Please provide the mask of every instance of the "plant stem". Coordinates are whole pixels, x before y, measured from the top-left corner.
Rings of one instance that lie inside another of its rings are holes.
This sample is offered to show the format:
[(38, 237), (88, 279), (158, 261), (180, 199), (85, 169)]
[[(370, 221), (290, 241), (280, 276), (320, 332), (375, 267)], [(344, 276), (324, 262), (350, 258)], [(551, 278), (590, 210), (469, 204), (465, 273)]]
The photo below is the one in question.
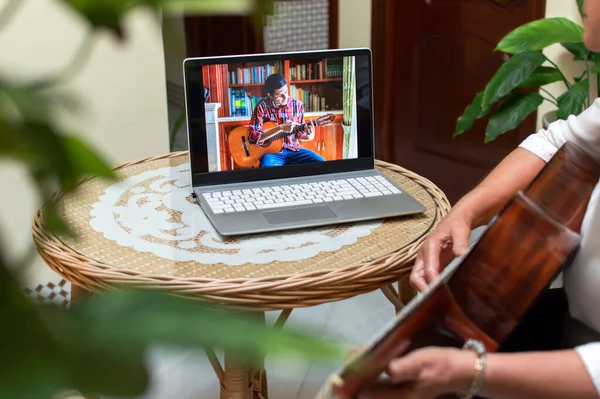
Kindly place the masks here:
[(540, 86), (540, 90), (546, 93), (547, 94), (557, 103), (557, 101), (558, 101), (556, 97), (552, 95), (549, 91), (541, 87)]
[[(590, 74), (589, 69), (590, 71), (590, 66), (588, 65), (590, 53), (587, 53), (585, 62), (586, 68), (586, 69), (583, 74), (587, 74), (588, 84), (590, 80)], [(589, 88), (588, 91), (586, 98), (586, 107), (587, 109), (590, 105), (590, 99)]]
[(571, 87), (570, 83), (568, 81), (565, 76), (556, 63), (555, 63), (546, 56), (545, 55), (546, 60), (550, 63), (558, 70), (562, 77), (568, 89), (572, 88)]
[(20, 5), (22, 5), (26, 0), (9, 0), (5, 7), (0, 11), (0, 30), (5, 27), (11, 18), (15, 13)]
[(600, 74), (596, 73), (597, 87), (597, 97), (600, 97)]
[(69, 64), (61, 71), (51, 76), (40, 79), (32, 84), (31, 86), (39, 89), (57, 85), (73, 78), (78, 73), (89, 58), (92, 52), (94, 41), (96, 37), (93, 31), (88, 31), (86, 35), (76, 51), (74, 56)]
[(186, 116), (185, 109), (182, 109), (179, 115), (174, 124), (174, 125), (170, 134), (170, 151), (174, 150), (175, 139), (178, 131), (185, 120)]
[(542, 96), (544, 99), (545, 100), (546, 100), (555, 105), (558, 107), (558, 103), (546, 97)]

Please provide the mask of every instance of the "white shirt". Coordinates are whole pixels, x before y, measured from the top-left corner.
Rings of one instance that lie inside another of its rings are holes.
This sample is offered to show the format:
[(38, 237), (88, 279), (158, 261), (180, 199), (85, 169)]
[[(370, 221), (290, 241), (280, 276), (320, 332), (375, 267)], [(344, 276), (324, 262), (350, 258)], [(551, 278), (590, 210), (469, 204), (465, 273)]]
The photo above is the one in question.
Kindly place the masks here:
[[(600, 333), (600, 184), (597, 184), (592, 194), (581, 228), (581, 245), (573, 264), (566, 269), (563, 274), (563, 283), (569, 306), (571, 316), (596, 331)], [(543, 129), (525, 139), (520, 145), (541, 158), (547, 162), (566, 141), (574, 143), (600, 162), (600, 99), (596, 99), (592, 105), (578, 116), (571, 116), (565, 121), (559, 120), (549, 125), (548, 129)], [(579, 346), (575, 349), (582, 359), (600, 395), (600, 341)]]

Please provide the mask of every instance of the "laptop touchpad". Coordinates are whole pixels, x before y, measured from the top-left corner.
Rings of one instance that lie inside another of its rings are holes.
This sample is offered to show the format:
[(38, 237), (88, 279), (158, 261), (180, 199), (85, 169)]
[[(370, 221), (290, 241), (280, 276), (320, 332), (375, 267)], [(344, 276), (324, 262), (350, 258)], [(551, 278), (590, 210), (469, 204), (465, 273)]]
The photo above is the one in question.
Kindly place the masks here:
[(270, 224), (280, 224), (297, 222), (302, 221), (320, 220), (336, 218), (338, 216), (327, 206), (316, 206), (314, 207), (289, 209), (283, 210), (263, 211), (262, 214)]

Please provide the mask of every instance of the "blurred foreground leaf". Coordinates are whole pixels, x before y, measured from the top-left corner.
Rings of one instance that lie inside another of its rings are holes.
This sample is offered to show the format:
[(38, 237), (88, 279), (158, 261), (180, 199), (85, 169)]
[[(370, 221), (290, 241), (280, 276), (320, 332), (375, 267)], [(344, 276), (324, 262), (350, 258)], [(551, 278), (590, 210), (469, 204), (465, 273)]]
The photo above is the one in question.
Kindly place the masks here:
[(199, 301), (151, 291), (126, 289), (94, 295), (68, 310), (49, 305), (35, 305), (25, 297), (10, 274), (0, 265), (0, 319), (5, 327), (0, 332), (0, 341), (3, 358), (0, 367), (0, 398), (49, 397), (61, 389), (76, 389), (83, 393), (122, 396), (143, 395), (149, 383), (149, 376), (145, 366), (146, 351), (150, 345), (160, 343), (192, 347), (207, 347), (229, 350), (242, 360), (262, 359), (265, 355), (340, 361), (344, 354), (341, 348), (315, 335), (297, 332), (290, 328), (279, 330), (267, 326), (254, 317), (219, 310)]
[(123, 38), (123, 20), (128, 12), (137, 7), (146, 6), (166, 12), (209, 15), (214, 14), (236, 14), (243, 15), (252, 14), (262, 16), (265, 11), (272, 10), (274, 0), (102, 0), (62, 0), (69, 4), (96, 28), (102, 27), (107, 28), (116, 33), (119, 38)]
[(341, 355), (340, 349), (314, 335), (289, 329), (283, 332), (268, 327), (258, 321), (256, 317), (241, 313), (219, 310), (208, 304), (195, 300), (144, 290), (122, 290), (100, 295), (94, 295), (74, 311), (88, 338), (110, 340), (127, 346), (131, 343), (159, 341), (185, 345), (202, 345), (234, 351), (241, 358), (249, 360), (262, 357), (268, 353), (290, 357), (311, 358), (315, 357), (329, 358)]
[(40, 199), (47, 206), (44, 213), (44, 224), (48, 229), (56, 232), (70, 234), (68, 229), (51, 200), (53, 194), (58, 190), (67, 193), (72, 192), (82, 178), (89, 176), (97, 176), (114, 179), (115, 175), (105, 160), (81, 140), (60, 130), (54, 116), (60, 111), (76, 108), (74, 99), (64, 94), (52, 93), (32, 87), (17, 87), (0, 83), (0, 156), (12, 158), (25, 164), (37, 188)]

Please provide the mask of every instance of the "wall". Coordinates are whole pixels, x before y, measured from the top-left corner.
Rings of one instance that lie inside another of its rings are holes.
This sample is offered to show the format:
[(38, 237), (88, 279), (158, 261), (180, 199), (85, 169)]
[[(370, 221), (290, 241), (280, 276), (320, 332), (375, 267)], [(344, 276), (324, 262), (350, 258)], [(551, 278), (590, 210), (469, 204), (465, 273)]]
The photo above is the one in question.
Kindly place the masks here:
[[(88, 62), (74, 80), (63, 87), (79, 97), (83, 112), (74, 116), (60, 115), (60, 123), (74, 129), (113, 164), (168, 152), (167, 116), (164, 61), (160, 22), (156, 15), (140, 10), (129, 16), (125, 23), (126, 42), (120, 43), (109, 32), (102, 32), (98, 37)], [(85, 23), (60, 0), (23, 0), (23, 4), (9, 24), (0, 33), (0, 76), (27, 79), (60, 70), (71, 58), (82, 39), (87, 28)], [(17, 164), (0, 159), (0, 184), (3, 194), (0, 210), (0, 232), (5, 249), (13, 257), (23, 253), (31, 243), (31, 218), (39, 205), (25, 170)], [(39, 257), (27, 281), (41, 282), (43, 276), (48, 276), (48, 269)], [(0, 10), (7, 1), (0, 0)]]
[(366, 47), (371, 48), (371, 14), (372, 0), (339, 0), (339, 48)]
[[(555, 62), (570, 82), (573, 82), (573, 76), (580, 76), (585, 68), (585, 64), (580, 61), (575, 62), (572, 60), (573, 56), (559, 44), (555, 44), (544, 50), (544, 54), (554, 62)], [(546, 18), (557, 17), (565, 17), (570, 19), (576, 23), (582, 25), (582, 21), (575, 1), (557, 0), (547, 0), (546, 7)], [(545, 87), (551, 94), (558, 98), (566, 89), (564, 82), (557, 82)], [(540, 107), (538, 113), (538, 130), (542, 125), (541, 120), (545, 113), (556, 109), (557, 107), (546, 100)], [(591, 78), (590, 83), (592, 96), (596, 96), (596, 78)], [(545, 65), (551, 66), (551, 64), (547, 63)], [(540, 94), (545, 95), (545, 93)]]

